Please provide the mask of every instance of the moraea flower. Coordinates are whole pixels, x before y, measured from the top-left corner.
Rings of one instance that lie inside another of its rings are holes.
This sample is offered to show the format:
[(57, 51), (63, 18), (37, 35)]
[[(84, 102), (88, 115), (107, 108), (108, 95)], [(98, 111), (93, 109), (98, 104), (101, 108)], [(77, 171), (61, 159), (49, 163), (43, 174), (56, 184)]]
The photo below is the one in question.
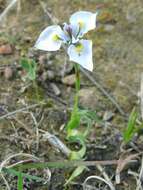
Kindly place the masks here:
[(80, 11), (75, 13), (70, 17), (69, 24), (65, 23), (64, 22), (62, 26), (57, 25), (53, 25), (46, 28), (40, 35), (35, 45), (36, 48), (41, 50), (48, 51), (55, 51), (59, 50), (62, 45), (63, 44), (67, 45), (67, 52), (71, 61), (73, 61), (79, 64), (86, 69), (90, 71), (94, 70), (93, 69), (92, 52), (92, 41), (90, 40), (86, 40), (82, 39), (83, 35), (87, 33), (87, 32), (96, 28), (96, 19), (97, 13), (93, 13), (85, 11)]

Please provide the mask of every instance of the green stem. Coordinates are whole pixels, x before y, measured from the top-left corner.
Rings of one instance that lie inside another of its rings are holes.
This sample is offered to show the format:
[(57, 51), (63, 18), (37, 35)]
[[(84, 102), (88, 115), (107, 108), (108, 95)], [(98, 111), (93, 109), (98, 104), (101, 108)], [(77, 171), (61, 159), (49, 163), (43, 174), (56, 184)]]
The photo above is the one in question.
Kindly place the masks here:
[(78, 112), (78, 94), (80, 87), (80, 81), (79, 66), (76, 64), (74, 64), (75, 72), (76, 79), (75, 86), (76, 91), (74, 99), (74, 106), (72, 111), (70, 120), (67, 125), (67, 137), (68, 139), (71, 135), (71, 133), (72, 129), (77, 128), (79, 126), (80, 122), (80, 118)]
[(74, 107), (73, 112), (75, 112), (78, 108), (78, 101), (79, 97), (78, 99), (78, 93), (80, 89), (80, 75), (79, 68), (78, 64), (74, 64), (75, 72), (76, 79), (75, 86), (76, 91), (74, 103)]

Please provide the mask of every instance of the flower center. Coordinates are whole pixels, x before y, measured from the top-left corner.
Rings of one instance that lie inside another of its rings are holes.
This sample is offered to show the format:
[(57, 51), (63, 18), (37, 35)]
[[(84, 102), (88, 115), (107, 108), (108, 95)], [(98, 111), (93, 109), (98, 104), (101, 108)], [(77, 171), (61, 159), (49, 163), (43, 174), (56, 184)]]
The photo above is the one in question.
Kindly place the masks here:
[(52, 38), (55, 42), (56, 41), (60, 40), (60, 37), (56, 34), (55, 35), (54, 34)]
[(79, 54), (83, 51), (84, 47), (81, 43), (77, 43), (75, 46), (75, 49), (78, 54)]
[(78, 21), (79, 27), (80, 29), (84, 27), (85, 23), (82, 21)]

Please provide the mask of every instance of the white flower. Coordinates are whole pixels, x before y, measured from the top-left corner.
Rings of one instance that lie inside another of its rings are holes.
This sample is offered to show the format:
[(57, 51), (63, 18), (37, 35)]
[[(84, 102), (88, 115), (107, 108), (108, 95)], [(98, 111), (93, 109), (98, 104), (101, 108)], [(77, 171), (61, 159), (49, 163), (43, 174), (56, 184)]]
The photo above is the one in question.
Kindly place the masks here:
[(80, 30), (79, 34), (82, 38), (83, 34), (84, 34), (91, 30), (95, 29), (96, 27), (96, 19), (97, 13), (94, 14), (90, 12), (82, 11), (80, 11), (75, 13), (70, 17), (70, 21), (71, 25), (75, 26), (75, 25), (79, 26)]
[(60, 26), (56, 25), (52, 25), (54, 26), (50, 26), (45, 29), (40, 35), (35, 45), (36, 48), (41, 50), (50, 51), (58, 51), (56, 50), (60, 49), (62, 42), (62, 41), (59, 37), (62, 32), (63, 32)]
[(68, 46), (67, 50), (70, 60), (75, 62), (79, 64), (86, 69), (90, 71), (94, 70), (93, 69), (92, 54), (92, 41), (88, 40), (85, 40), (81, 39), (85, 33), (96, 28), (96, 19), (97, 13), (93, 13), (85, 11), (80, 11), (71, 15), (69, 24), (65, 23), (64, 23), (62, 27), (58, 25), (53, 25), (46, 28), (40, 35), (35, 45), (36, 48), (41, 50), (48, 51), (55, 51), (59, 50), (62, 44), (63, 43), (67, 45)]
[(92, 54), (92, 41), (90, 40), (81, 40), (75, 45), (70, 45), (68, 49), (68, 53), (70, 60), (76, 62), (86, 69), (90, 71), (94, 70), (93, 69)]

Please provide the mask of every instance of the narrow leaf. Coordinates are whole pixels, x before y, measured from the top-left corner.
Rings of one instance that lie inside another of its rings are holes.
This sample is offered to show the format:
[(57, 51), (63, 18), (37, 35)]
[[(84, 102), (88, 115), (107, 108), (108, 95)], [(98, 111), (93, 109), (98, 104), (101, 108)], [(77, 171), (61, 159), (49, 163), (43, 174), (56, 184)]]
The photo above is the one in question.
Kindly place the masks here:
[(134, 108), (131, 113), (129, 119), (127, 127), (124, 132), (123, 135), (124, 141), (127, 143), (131, 140), (133, 136), (136, 131), (136, 127), (135, 129), (136, 125), (136, 122), (138, 114), (137, 113), (135, 109), (136, 108)]
[(76, 168), (73, 172), (70, 177), (65, 184), (65, 186), (75, 179), (77, 177), (83, 172), (86, 167), (84, 166), (80, 166)]
[(20, 173), (19, 171), (18, 180), (17, 186), (18, 190), (23, 190), (23, 179), (21, 171)]

